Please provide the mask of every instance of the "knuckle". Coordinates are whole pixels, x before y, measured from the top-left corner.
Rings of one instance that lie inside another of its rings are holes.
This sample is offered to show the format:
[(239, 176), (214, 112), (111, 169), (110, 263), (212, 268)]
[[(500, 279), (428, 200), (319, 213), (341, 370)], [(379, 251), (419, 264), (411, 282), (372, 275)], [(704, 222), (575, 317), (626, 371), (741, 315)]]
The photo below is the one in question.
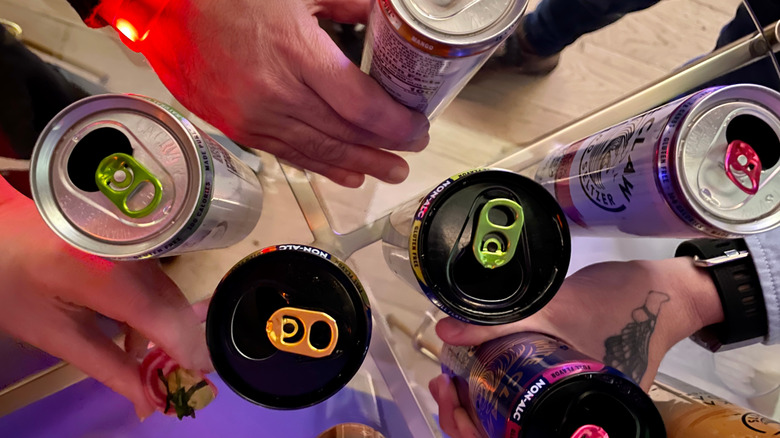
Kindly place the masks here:
[(358, 104), (353, 107), (351, 116), (350, 118), (352, 122), (359, 126), (364, 128), (375, 124), (385, 118), (383, 112), (380, 107), (369, 103), (364, 103), (362, 104)]
[(339, 141), (321, 134), (318, 138), (311, 139), (308, 146), (309, 154), (312, 157), (319, 160), (331, 163), (336, 162), (340, 162), (347, 158), (346, 153), (346, 145)]

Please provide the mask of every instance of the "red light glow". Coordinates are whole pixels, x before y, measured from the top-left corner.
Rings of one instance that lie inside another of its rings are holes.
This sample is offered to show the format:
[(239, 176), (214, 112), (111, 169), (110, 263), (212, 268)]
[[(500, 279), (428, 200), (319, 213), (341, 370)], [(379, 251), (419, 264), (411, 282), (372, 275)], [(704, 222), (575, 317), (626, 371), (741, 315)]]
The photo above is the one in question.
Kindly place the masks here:
[[(135, 28), (131, 23), (124, 19), (117, 19), (115, 23), (116, 29), (120, 31), (123, 35), (131, 41), (134, 42), (138, 41), (138, 33)], [(143, 36), (146, 37), (146, 35)]]

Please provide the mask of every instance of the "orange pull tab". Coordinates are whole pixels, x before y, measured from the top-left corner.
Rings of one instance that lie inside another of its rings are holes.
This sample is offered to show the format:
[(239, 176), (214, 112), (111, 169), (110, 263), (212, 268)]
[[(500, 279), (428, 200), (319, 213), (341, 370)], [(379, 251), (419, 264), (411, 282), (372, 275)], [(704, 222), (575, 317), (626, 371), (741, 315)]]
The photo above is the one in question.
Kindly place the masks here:
[[(761, 161), (753, 148), (748, 144), (739, 140), (734, 140), (728, 146), (725, 159), (725, 167), (726, 173), (730, 180), (744, 192), (750, 195), (755, 195), (759, 188), (759, 182), (762, 169)], [(745, 175), (750, 179), (751, 186), (749, 187), (743, 184), (737, 177), (742, 175), (735, 175), (735, 171)]]
[[(266, 323), (266, 330), (269, 341), (279, 350), (314, 358), (322, 358), (330, 355), (336, 347), (338, 340), (338, 326), (335, 320), (329, 315), (323, 312), (302, 309), (291, 307), (284, 307), (274, 312)], [(330, 328), (330, 339), (326, 345), (316, 346), (311, 342), (311, 329), (314, 324), (319, 322), (324, 323)]]

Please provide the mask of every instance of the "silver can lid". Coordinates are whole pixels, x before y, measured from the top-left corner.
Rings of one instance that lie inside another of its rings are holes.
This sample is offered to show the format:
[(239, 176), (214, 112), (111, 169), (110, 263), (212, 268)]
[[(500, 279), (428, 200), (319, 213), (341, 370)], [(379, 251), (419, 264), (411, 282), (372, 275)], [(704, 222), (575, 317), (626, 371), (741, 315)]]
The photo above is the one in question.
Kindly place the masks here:
[(527, 5), (527, 0), (392, 0), (399, 12), (416, 30), (435, 41), (456, 45), (463, 45), (494, 44), (505, 37), (514, 27), (522, 15)]
[(53, 230), (69, 243), (83, 251), (109, 258), (134, 258), (170, 243), (186, 225), (197, 204), (203, 178), (203, 169), (197, 155), (197, 148), (188, 132), (194, 129), (189, 122), (152, 101), (139, 96), (123, 95), (102, 95), (87, 98), (73, 104), (62, 111), (48, 124), (38, 139), (31, 163), (31, 183), (34, 200), (44, 219)]
[(746, 235), (764, 232), (780, 225), (780, 110), (780, 93), (765, 87), (744, 84), (724, 87), (708, 95), (697, 104), (680, 128), (676, 153), (677, 181), (694, 212), (713, 230), (711, 234)]

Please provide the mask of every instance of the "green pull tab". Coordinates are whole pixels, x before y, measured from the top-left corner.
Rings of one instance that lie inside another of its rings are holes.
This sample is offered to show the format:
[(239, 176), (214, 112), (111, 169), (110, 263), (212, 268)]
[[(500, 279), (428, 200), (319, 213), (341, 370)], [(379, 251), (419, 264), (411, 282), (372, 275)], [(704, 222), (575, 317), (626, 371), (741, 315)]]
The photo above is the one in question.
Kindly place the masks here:
[[(159, 180), (131, 156), (121, 153), (115, 153), (103, 159), (96, 170), (95, 179), (99, 190), (128, 217), (137, 218), (146, 216), (153, 212), (162, 199), (162, 186)], [(150, 203), (139, 210), (131, 210), (128, 204), (129, 198), (135, 194), (143, 183), (150, 183), (154, 189), (154, 195)]]
[[(524, 216), (522, 207), (516, 202), (506, 198), (499, 198), (488, 201), (482, 209), (479, 216), (476, 233), (472, 241), (474, 255), (485, 268), (492, 269), (503, 266), (512, 259), (519, 243), (524, 223)], [(495, 209), (494, 217), (502, 217), (506, 225), (498, 225), (490, 221), (490, 212)]]

